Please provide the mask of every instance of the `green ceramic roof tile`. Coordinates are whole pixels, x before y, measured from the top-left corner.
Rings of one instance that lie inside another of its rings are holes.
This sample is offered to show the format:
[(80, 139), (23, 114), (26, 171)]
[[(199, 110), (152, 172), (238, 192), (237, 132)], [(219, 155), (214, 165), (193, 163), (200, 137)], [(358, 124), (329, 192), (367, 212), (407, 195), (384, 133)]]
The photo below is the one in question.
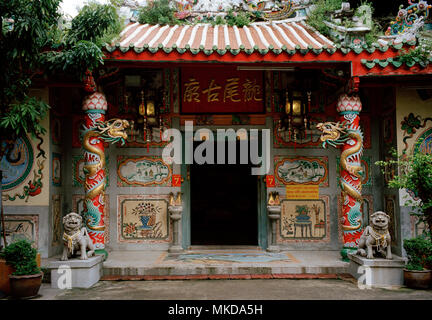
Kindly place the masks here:
[(365, 50), (370, 54), (371, 54), (375, 52), (376, 48), (374, 47), (369, 47)]
[(223, 55), (228, 51), (224, 49), (223, 50), (221, 49), (217, 49), (219, 50), (216, 50), (219, 55)]
[(125, 52), (129, 51), (129, 47), (120, 47), (120, 51), (123, 53), (127, 53)]
[(397, 68), (401, 67), (402, 63), (403, 62), (396, 60), (394, 60), (391, 62), (395, 68)]
[(389, 48), (388, 46), (380, 46), (378, 49), (382, 52), (386, 52)]
[(272, 51), (277, 55), (278, 55), (283, 51), (280, 49), (273, 49)]
[(142, 47), (136, 47), (135, 46), (134, 51), (139, 54), (140, 53), (144, 51), (144, 48)]
[(240, 49), (232, 49), (230, 50), (231, 54), (236, 55), (240, 53)]
[(186, 49), (184, 48), (177, 48), (175, 49), (179, 52), (178, 53), (182, 54), (186, 52)]
[(193, 52), (191, 53), (195, 55), (199, 53), (200, 51), (198, 48), (196, 49), (190, 49), (190, 51)]
[(340, 50), (341, 50), (343, 54), (347, 54), (351, 51), (350, 50), (349, 48), (341, 47)]
[(300, 53), (304, 55), (306, 55), (309, 51), (309, 49), (300, 49)]
[(172, 48), (164, 47), (163, 46), (163, 51), (168, 54), (168, 53), (172, 52), (173, 48), (171, 47)]
[(354, 46), (353, 50), (356, 54), (360, 54), (363, 50), (363, 48), (355, 47)]
[(324, 50), (322, 49), (315, 49), (315, 48), (311, 50), (317, 55), (318, 55)]
[(158, 51), (158, 48), (156, 47), (152, 48), (147, 49), (152, 53), (154, 54), (155, 53)]
[(258, 50), (260, 52), (260, 54), (264, 55), (268, 53), (270, 51), (267, 49), (262, 49)]
[(382, 67), (385, 68), (383, 67), (388, 67), (386, 66), (390, 63), (386, 60), (379, 60), (378, 64)]

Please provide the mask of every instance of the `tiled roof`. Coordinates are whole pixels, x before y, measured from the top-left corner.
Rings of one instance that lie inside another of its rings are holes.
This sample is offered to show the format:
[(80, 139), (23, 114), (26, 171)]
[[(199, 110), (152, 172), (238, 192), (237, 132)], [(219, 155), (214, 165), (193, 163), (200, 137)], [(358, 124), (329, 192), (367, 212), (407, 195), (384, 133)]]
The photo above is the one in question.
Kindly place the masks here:
[(209, 55), (215, 51), (224, 54), (227, 50), (234, 54), (243, 51), (250, 53), (257, 51), (265, 54), (270, 50), (276, 53), (284, 51), (307, 50), (314, 50), (318, 53), (324, 50), (335, 49), (334, 43), (308, 26), (302, 21), (254, 23), (243, 27), (221, 25), (200, 24), (192, 25), (177, 25), (173, 26), (163, 25), (154, 25), (134, 23), (127, 25), (120, 35), (120, 40), (106, 48), (111, 52), (117, 48), (124, 52), (132, 48), (138, 53), (144, 50), (155, 52), (161, 49), (168, 53), (174, 49), (183, 54), (187, 49), (194, 53), (202, 51)]

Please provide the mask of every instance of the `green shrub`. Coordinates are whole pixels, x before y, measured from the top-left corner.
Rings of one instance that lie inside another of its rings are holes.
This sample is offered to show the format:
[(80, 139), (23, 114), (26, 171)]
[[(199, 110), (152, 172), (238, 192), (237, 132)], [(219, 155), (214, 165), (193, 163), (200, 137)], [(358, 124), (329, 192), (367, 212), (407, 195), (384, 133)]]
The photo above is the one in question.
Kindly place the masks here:
[(5, 259), (7, 264), (12, 266), (15, 270), (14, 275), (30, 275), (37, 274), (41, 272), (40, 268), (37, 266), (36, 257), (37, 253), (36, 249), (32, 248), (31, 243), (27, 240), (20, 240), (5, 247), (0, 256)]
[(417, 270), (432, 269), (432, 242), (429, 237), (419, 236), (411, 239), (405, 239), (403, 246), (407, 253), (408, 259), (408, 264), (406, 265), (406, 269), (411, 270)]
[(170, 5), (170, 0), (156, 0), (151, 4), (147, 6), (140, 8), (138, 18), (138, 22), (142, 24), (150, 24), (154, 25), (158, 24), (163, 25), (170, 25), (181, 24), (180, 20), (176, 19), (174, 15), (175, 11)]

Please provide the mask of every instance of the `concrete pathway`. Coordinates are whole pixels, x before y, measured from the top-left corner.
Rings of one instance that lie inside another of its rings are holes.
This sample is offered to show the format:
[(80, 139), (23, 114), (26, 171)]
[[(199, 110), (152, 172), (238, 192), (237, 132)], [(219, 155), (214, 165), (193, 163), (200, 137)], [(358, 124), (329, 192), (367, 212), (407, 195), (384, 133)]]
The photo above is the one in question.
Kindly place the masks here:
[(307, 280), (277, 279), (227, 280), (174, 280), (152, 281), (100, 281), (90, 289), (51, 289), (50, 284), (43, 283), (39, 293), (40, 297), (35, 300), (426, 300), (432, 300), (432, 289), (426, 290), (417, 290), (402, 288), (390, 290), (386, 289), (359, 289), (355, 280), (349, 279), (313, 279)]

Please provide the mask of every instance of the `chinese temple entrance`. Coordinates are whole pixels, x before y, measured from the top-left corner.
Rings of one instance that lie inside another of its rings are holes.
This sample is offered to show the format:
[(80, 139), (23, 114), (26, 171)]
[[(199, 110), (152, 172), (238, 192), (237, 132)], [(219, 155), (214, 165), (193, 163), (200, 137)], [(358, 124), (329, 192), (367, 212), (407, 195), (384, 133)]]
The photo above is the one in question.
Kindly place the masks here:
[(191, 165), (190, 173), (191, 185), (191, 245), (258, 245), (257, 181), (257, 176), (251, 175), (251, 166), (247, 165)]

